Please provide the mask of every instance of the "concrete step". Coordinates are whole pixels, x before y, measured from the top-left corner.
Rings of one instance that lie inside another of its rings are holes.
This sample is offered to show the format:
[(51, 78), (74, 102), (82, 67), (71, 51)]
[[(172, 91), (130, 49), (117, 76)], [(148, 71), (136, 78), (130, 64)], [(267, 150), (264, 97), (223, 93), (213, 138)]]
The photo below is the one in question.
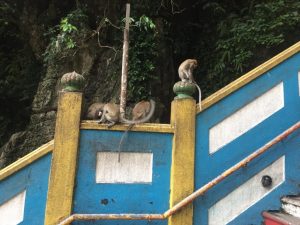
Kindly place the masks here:
[(281, 211), (264, 211), (262, 214), (264, 218), (264, 224), (267, 225), (300, 225), (300, 218), (296, 217)]
[(284, 212), (293, 216), (296, 217), (300, 218), (300, 196), (298, 195), (299, 196), (293, 195), (289, 195), (291, 196), (285, 196), (281, 198), (282, 207), (281, 207)]

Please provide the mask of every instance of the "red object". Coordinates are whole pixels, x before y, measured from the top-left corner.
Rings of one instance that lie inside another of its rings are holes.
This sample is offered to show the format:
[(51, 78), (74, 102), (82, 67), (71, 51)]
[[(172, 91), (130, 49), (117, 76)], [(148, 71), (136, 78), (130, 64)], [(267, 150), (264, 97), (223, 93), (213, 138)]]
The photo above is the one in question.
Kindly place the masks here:
[(262, 215), (264, 218), (265, 225), (295, 225), (300, 224), (299, 222), (300, 222), (299, 218), (296, 218), (288, 214), (278, 211), (264, 211), (262, 214)]

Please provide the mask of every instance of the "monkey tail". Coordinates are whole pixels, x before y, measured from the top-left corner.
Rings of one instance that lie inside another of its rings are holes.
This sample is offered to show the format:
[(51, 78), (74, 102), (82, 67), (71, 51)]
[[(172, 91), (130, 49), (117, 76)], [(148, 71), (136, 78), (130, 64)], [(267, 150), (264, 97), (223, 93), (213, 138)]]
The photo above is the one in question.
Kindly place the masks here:
[(144, 123), (150, 120), (154, 113), (155, 109), (155, 101), (151, 100), (150, 101), (150, 110), (148, 114), (148, 115), (143, 118), (139, 120), (128, 120), (122, 116), (121, 116), (120, 120), (122, 123), (131, 124), (135, 124)]
[(128, 135), (129, 131), (131, 130), (134, 125), (135, 124), (130, 124), (126, 130), (124, 132), (119, 143), (118, 150), (118, 162), (120, 162), (120, 160), (121, 146), (122, 146), (125, 139)]
[(150, 100), (150, 110), (148, 114), (143, 118), (139, 120), (128, 120), (122, 116), (120, 116), (120, 122), (124, 123), (129, 124), (128, 128), (127, 129), (122, 136), (119, 144), (118, 151), (118, 162), (120, 162), (120, 160), (121, 146), (122, 146), (125, 139), (128, 135), (129, 132), (135, 124), (142, 123), (149, 121), (153, 115), (155, 110), (155, 102), (152, 100)]
[(197, 88), (199, 93), (199, 102), (198, 102), (200, 110), (201, 110), (201, 98), (202, 98), (201, 94), (201, 90), (199, 86), (198, 86), (196, 82), (193, 82)]

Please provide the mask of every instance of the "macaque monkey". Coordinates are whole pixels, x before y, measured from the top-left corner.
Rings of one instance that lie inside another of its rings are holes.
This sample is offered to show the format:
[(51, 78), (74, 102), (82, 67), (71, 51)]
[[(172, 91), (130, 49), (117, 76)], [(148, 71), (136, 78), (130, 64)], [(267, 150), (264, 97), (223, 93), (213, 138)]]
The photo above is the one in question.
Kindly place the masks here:
[(112, 103), (108, 103), (104, 105), (103, 110), (99, 112), (99, 114), (101, 118), (98, 123), (102, 123), (109, 122), (109, 127), (114, 126), (117, 122), (121, 122), (127, 124), (133, 124), (143, 123), (149, 121), (153, 115), (155, 110), (155, 102), (151, 99), (150, 102), (144, 101), (137, 103), (133, 110), (133, 120), (128, 120), (125, 118), (121, 118), (120, 115), (120, 109), (119, 105)]
[(97, 120), (101, 118), (101, 113), (102, 115), (103, 108), (105, 104), (103, 103), (92, 103), (94, 104), (90, 105), (88, 109), (85, 117), (87, 118), (85, 119), (93, 120)]
[(148, 101), (143, 101), (145, 100), (138, 102), (134, 107), (132, 111), (132, 119), (133, 121), (138, 120), (139, 120), (146, 117), (149, 113), (151, 108), (150, 102)]
[(180, 78), (182, 82), (187, 82), (195, 84), (196, 88), (197, 87), (199, 94), (199, 106), (201, 111), (201, 90), (200, 88), (195, 81), (193, 75), (193, 71), (198, 65), (198, 63), (196, 59), (187, 59), (181, 63), (178, 69), (179, 78)]
[(183, 82), (188, 82), (193, 83), (195, 82), (193, 76), (193, 71), (197, 66), (198, 65), (197, 60), (193, 59), (187, 59), (181, 63), (178, 69), (178, 73), (180, 78)]
[(119, 147), (118, 152), (119, 150), (118, 160), (120, 163), (120, 158), (121, 146), (126, 136), (127, 138), (128, 133), (132, 128), (135, 124), (147, 122), (150, 120), (154, 113), (155, 109), (155, 103), (153, 100), (147, 101), (143, 101), (145, 100), (138, 102), (134, 107), (132, 111), (132, 120), (128, 120), (124, 118), (121, 118), (121, 122), (122, 121), (125, 123), (130, 124), (127, 129), (122, 136), (121, 141), (120, 139)]
[(128, 120), (125, 118), (120, 118), (120, 121), (126, 124), (133, 124), (144, 123), (149, 121), (153, 115), (155, 110), (155, 102), (152, 100), (148, 101), (141, 101), (137, 103), (134, 107), (132, 111), (132, 120)]
[(114, 103), (106, 103), (103, 108), (103, 110), (98, 114), (102, 117), (101, 118), (98, 123), (102, 123), (109, 122), (108, 125), (108, 127), (112, 127), (114, 125), (118, 122), (119, 122), (120, 112), (120, 106)]

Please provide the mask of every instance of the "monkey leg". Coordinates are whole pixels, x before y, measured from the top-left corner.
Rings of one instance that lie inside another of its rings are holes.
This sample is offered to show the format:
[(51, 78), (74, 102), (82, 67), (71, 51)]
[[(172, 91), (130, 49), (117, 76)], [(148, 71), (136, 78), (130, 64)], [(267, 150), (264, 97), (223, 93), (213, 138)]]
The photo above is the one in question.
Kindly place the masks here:
[(98, 119), (98, 124), (105, 122), (105, 118), (104, 120), (102, 116), (99, 121)]
[(110, 128), (116, 124), (116, 122), (112, 121), (111, 120), (109, 124), (108, 122), (108, 128)]
[(104, 119), (101, 118), (98, 122), (98, 124), (103, 123), (107, 122), (106, 121), (105, 117)]

